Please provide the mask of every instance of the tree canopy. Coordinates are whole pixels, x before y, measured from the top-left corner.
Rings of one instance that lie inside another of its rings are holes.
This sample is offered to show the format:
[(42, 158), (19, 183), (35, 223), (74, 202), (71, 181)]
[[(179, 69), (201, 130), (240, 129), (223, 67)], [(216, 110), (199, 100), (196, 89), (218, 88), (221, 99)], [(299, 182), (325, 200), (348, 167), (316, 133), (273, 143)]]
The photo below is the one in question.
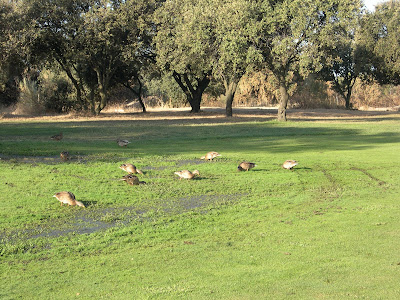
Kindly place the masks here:
[[(82, 0), (67, 1), (61, 0), (28, 0), (21, 5), (25, 13), (30, 18), (33, 25), (26, 32), (26, 40), (30, 40), (32, 44), (30, 56), (38, 60), (53, 61), (58, 63), (68, 76), (76, 89), (77, 99), (83, 109), (89, 108), (93, 113), (98, 114), (106, 106), (109, 92), (113, 86), (119, 83), (126, 83), (133, 74), (137, 77), (146, 60), (145, 55), (150, 46), (150, 39), (147, 35), (152, 35), (145, 20), (150, 19), (154, 2), (150, 1), (137, 3), (133, 0), (123, 1), (104, 1)], [(120, 73), (125, 74), (125, 78), (121, 78)]]
[(20, 35), (26, 25), (21, 15), (16, 10), (16, 5), (12, 1), (0, 0), (0, 104), (11, 104), (15, 102), (16, 86), (15, 78), (18, 78), (23, 71), (24, 73), (24, 59), (22, 53), (27, 48), (21, 40)]
[(381, 4), (377, 6), (375, 12), (367, 14), (362, 20), (360, 29), (357, 35), (359, 44), (364, 58), (368, 60), (364, 63), (369, 67), (370, 74), (381, 83), (387, 83), (400, 84), (400, 0), (393, 0)]
[[(278, 120), (286, 120), (286, 111), (291, 93), (295, 91), (297, 83), (311, 73), (319, 73), (323, 79), (332, 82), (332, 87), (346, 100), (346, 107), (350, 107), (351, 90), (356, 78), (367, 70), (383, 83), (400, 83), (399, 0), (384, 3), (373, 13), (362, 14), (362, 2), (358, 0), (201, 0), (197, 1), (185, 0), (118, 0), (39, 0), (9, 1), (1, 0), (0, 13), (1, 89), (13, 73), (22, 73), (21, 69), (42, 69), (57, 65), (68, 77), (74, 88), (79, 109), (85, 109), (97, 114), (105, 107), (112, 89), (121, 84), (134, 92), (145, 110), (141, 97), (144, 74), (156, 66), (161, 73), (175, 79), (195, 113), (199, 111), (203, 93), (211, 82), (217, 82), (224, 87), (227, 117), (232, 115), (232, 104), (238, 83), (246, 72), (261, 71), (274, 79), (276, 92), (279, 97)], [(8, 65), (12, 55), (12, 60), (21, 64)], [(9, 66), (16, 66), (14, 72), (10, 72)]]
[(353, 18), (349, 18), (348, 22), (344, 22), (333, 31), (330, 33), (330, 38), (321, 41), (320, 49), (323, 49), (324, 56), (321, 57), (321, 67), (317, 74), (323, 79), (330, 82), (332, 89), (342, 96), (345, 101), (346, 110), (351, 108), (350, 98), (352, 94), (352, 90), (357, 78), (361, 75), (365, 73), (362, 54), (355, 39), (355, 35), (358, 29), (360, 20), (362, 15), (362, 10), (355, 8), (355, 12)]
[(334, 48), (336, 32), (342, 32), (342, 28), (348, 28), (346, 24), (353, 21), (361, 7), (360, 1), (312, 0), (282, 0), (280, 1), (264, 1), (261, 5), (262, 26), (260, 32), (257, 36), (256, 44), (263, 57), (263, 65), (272, 73), (276, 80), (280, 96), (278, 115), (278, 120), (286, 120), (286, 112), (289, 96), (288, 91), (290, 87), (296, 84), (300, 77), (319, 70), (323, 59), (328, 53), (324, 50)]
[(248, 1), (238, 0), (228, 1), (222, 0), (213, 2), (216, 22), (215, 29), (215, 44), (214, 49), (216, 49), (213, 58), (213, 74), (215, 78), (222, 81), (225, 88), (226, 116), (232, 116), (232, 104), (238, 83), (246, 71), (254, 67), (256, 63), (261, 57), (252, 43), (256, 38), (257, 33), (257, 17), (259, 13), (257, 5), (255, 1)]
[(201, 97), (211, 80), (212, 64), (211, 58), (214, 51), (213, 44), (214, 37), (213, 26), (213, 11), (210, 5), (211, 1), (203, 0), (198, 1), (180, 0), (165, 1), (156, 11), (155, 18), (157, 25), (157, 34), (154, 40), (157, 57), (157, 63), (161, 70), (166, 73), (172, 75), (185, 94), (193, 112), (198, 112), (200, 108)]

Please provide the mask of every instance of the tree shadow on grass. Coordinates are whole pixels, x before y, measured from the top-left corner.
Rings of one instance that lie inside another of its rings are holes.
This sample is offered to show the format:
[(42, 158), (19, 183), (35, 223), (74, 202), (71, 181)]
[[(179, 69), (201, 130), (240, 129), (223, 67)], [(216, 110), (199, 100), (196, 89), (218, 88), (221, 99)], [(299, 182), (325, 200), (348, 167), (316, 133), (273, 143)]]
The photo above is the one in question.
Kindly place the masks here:
[[(327, 123), (294, 123), (264, 122), (231, 122), (226, 117), (222, 120), (208, 119), (192, 120), (182, 119), (160, 120), (99, 120), (63, 122), (23, 123), (2, 124), (0, 131), (0, 148), (3, 155), (16, 155), (32, 152), (37, 155), (50, 155), (55, 163), (57, 154), (66, 149), (73, 155), (77, 153), (84, 155), (100, 155), (108, 153), (113, 153), (122, 157), (127, 157), (133, 154), (137, 157), (152, 155), (177, 155), (195, 151), (201, 154), (211, 150), (220, 152), (225, 151), (233, 152), (246, 150), (250, 153), (264, 151), (270, 153), (291, 153), (306, 150), (355, 150), (371, 148), (375, 145), (387, 143), (394, 143), (399, 140), (400, 134), (395, 127), (393, 132), (379, 132), (375, 134), (366, 134), (361, 128), (354, 128), (354, 123), (329, 126)], [(64, 139), (59, 142), (49, 140), (49, 127), (54, 131), (64, 131)], [(127, 147), (121, 148), (115, 142), (116, 132), (120, 138), (126, 138), (132, 142)], [(192, 160), (182, 161), (182, 165), (186, 164), (201, 164), (197, 156)]]

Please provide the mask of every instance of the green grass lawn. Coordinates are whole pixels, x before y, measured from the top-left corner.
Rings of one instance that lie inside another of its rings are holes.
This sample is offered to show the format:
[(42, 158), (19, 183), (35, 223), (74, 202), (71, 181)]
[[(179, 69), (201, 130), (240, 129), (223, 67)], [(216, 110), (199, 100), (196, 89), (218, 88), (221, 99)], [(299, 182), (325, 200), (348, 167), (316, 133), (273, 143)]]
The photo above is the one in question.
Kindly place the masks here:
[[(0, 299), (354, 299), (400, 299), (400, 121), (396, 118), (376, 121), (308, 121), (279, 123), (275, 121), (229, 122), (166, 120), (73, 120), (56, 122), (47, 120), (0, 120)], [(119, 180), (126, 173), (118, 168), (123, 163), (133, 163), (146, 174), (138, 176), (146, 185), (130, 186)], [(71, 191), (87, 208), (61, 206), (52, 195), (60, 191)], [(200, 170), (200, 177), (190, 181), (178, 179), (174, 172), (183, 169)], [(255, 162), (258, 167), (248, 172), (237, 172), (237, 165), (244, 160)], [(211, 162), (204, 162), (198, 158), (209, 151), (217, 151), (223, 155)], [(286, 159), (295, 159), (300, 163), (292, 172), (280, 167)], [(73, 159), (62, 163), (58, 156), (61, 151), (69, 151)], [(122, 149), (117, 145), (116, 138), (129, 139), (132, 143)], [(61, 131), (65, 134), (61, 142), (52, 141), (49, 137)]]

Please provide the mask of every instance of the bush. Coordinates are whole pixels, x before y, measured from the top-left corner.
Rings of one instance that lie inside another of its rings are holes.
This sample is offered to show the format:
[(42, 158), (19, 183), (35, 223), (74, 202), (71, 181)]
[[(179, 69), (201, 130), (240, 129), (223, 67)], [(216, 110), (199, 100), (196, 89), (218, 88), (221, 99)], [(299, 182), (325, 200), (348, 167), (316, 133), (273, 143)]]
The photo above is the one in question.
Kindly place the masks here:
[(155, 96), (160, 99), (161, 99), (164, 104), (169, 107), (179, 107), (188, 105), (187, 100), (185, 95), (176, 82), (172, 76), (164, 76), (160, 78), (153, 78), (146, 81), (147, 92), (145, 96)]
[(46, 110), (58, 113), (67, 112), (73, 109), (74, 105), (74, 91), (72, 86), (67, 77), (50, 70), (44, 69), (40, 74), (38, 79), (40, 84), (40, 94), (45, 106)]
[(18, 104), (17, 102), (15, 113), (19, 114), (30, 115), (39, 115), (45, 113), (45, 107), (40, 95), (39, 86), (38, 88), (37, 82), (26, 77), (22, 77), (24, 78), (18, 84), (19, 91)]
[(353, 89), (352, 100), (356, 108), (384, 108), (391, 107), (400, 106), (400, 86), (388, 85), (380, 85), (375, 82), (371, 82), (368, 84), (364, 83), (359, 80), (358, 79)]
[(0, 84), (0, 105), (6, 107), (10, 106), (17, 103), (18, 99), (18, 87), (14, 80), (9, 80), (3, 84)]
[(310, 108), (323, 108), (327, 109), (332, 108), (345, 108), (345, 102), (343, 98), (338, 94), (332, 90), (329, 83), (319, 80), (312, 75), (310, 75), (297, 85), (297, 89), (291, 98), (289, 105), (295, 108), (301, 108), (305, 109)]

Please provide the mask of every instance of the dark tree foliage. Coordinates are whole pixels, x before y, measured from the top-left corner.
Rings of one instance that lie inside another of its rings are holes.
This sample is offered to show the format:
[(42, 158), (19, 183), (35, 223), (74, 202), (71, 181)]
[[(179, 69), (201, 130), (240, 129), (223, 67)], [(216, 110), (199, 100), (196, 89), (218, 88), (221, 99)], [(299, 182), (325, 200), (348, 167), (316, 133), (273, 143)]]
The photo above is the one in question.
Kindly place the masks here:
[(400, 84), (400, 1), (396, 0), (394, 1), (388, 1), (377, 6), (375, 12), (368, 14), (362, 19), (360, 29), (357, 36), (357, 41), (360, 46), (360, 55), (364, 58), (363, 65), (376, 80), (382, 84)]
[(299, 75), (303, 76), (321, 69), (325, 57), (329, 55), (325, 50), (334, 49), (336, 32), (342, 32), (343, 28), (350, 28), (359, 12), (361, 5), (360, 1), (314, 0), (283, 0), (279, 1), (263, 1), (261, 7), (261, 14), (262, 24), (256, 44), (264, 59), (264, 65), (275, 77), (280, 96), (278, 114), (278, 120), (286, 121), (286, 111), (289, 99), (289, 89), (295, 85)]
[(21, 50), (24, 48), (19, 37), (20, 33), (24, 27), (23, 19), (16, 10), (16, 5), (10, 1), (1, 0), (0, 3), (0, 104), (7, 106), (16, 102), (18, 97), (17, 83), (26, 66)]
[(80, 107), (85, 110), (89, 109), (94, 114), (98, 114), (107, 104), (109, 92), (116, 84), (126, 84), (137, 78), (146, 61), (145, 56), (149, 53), (152, 30), (150, 16), (155, 7), (153, 1), (124, 1), (62, 0), (28, 0), (20, 7), (31, 20), (31, 25), (26, 31), (26, 41), (31, 41), (30, 56), (39, 61), (44, 60), (56, 62), (68, 76), (75, 88), (77, 101)]
[(74, 88), (76, 108), (99, 114), (106, 105), (111, 91), (118, 85), (123, 85), (136, 96), (144, 112), (146, 111), (142, 98), (148, 76), (156, 68), (177, 83), (194, 112), (200, 111), (202, 95), (212, 81), (217, 82), (224, 88), (227, 116), (232, 116), (232, 105), (239, 82), (245, 73), (254, 70), (263, 70), (273, 78), (279, 102), (278, 120), (286, 120), (286, 110), (291, 94), (295, 91), (297, 82), (310, 73), (318, 73), (323, 79), (332, 82), (332, 87), (345, 99), (346, 107), (350, 108), (351, 91), (357, 77), (370, 73), (382, 83), (400, 83), (400, 25), (399, 1), (395, 0), (382, 4), (375, 12), (364, 16), (359, 30), (356, 24), (360, 15), (361, 0), (276, 0), (272, 1), (244, 0), (169, 0), (116, 0), (112, 1), (92, 0), (35, 0), (13, 1), (0, 0), (0, 100), (6, 104), (14, 97), (13, 78), (33, 71), (56, 66), (65, 73)]

